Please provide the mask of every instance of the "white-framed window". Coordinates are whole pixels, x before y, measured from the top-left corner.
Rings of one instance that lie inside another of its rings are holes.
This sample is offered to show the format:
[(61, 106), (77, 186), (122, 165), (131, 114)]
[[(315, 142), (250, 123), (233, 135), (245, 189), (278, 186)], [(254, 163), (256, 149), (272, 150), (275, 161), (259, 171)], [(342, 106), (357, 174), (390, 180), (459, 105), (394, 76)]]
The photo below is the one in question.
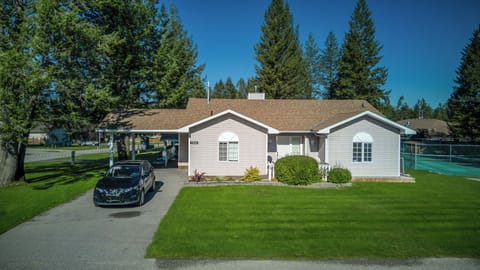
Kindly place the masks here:
[(219, 150), (218, 155), (219, 161), (234, 162), (235, 162), (239, 160), (239, 143), (238, 136), (235, 134), (231, 132), (223, 132), (219, 137), (218, 142)]
[(356, 163), (368, 162), (372, 162), (373, 160), (373, 139), (371, 135), (367, 133), (363, 132), (361, 132), (356, 134), (353, 138), (352, 157), (352, 161)]

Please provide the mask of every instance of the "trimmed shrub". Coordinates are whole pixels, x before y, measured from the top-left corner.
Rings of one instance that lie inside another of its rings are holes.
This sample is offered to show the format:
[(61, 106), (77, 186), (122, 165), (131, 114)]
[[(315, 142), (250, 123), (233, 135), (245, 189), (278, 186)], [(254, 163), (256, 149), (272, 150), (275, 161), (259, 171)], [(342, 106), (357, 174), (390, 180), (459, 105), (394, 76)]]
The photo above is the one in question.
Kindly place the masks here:
[(256, 167), (250, 166), (252, 167), (247, 168), (242, 179), (243, 180), (249, 182), (257, 181), (261, 180), (260, 172), (258, 168)]
[(321, 180), (321, 176), (318, 169), (318, 164), (314, 158), (305, 156), (288, 156), (280, 159), (275, 163), (275, 176), (278, 180), (280, 182), (291, 185), (307, 185)]
[(206, 181), (205, 172), (201, 172), (201, 173), (196, 169), (195, 168), (194, 175), (192, 175), (190, 181), (197, 182)]
[(342, 183), (346, 183), (350, 182), (352, 178), (351, 174), (349, 170), (344, 168), (340, 168), (336, 167), (338, 168), (333, 168), (328, 174), (328, 181), (333, 183), (337, 183), (341, 184)]

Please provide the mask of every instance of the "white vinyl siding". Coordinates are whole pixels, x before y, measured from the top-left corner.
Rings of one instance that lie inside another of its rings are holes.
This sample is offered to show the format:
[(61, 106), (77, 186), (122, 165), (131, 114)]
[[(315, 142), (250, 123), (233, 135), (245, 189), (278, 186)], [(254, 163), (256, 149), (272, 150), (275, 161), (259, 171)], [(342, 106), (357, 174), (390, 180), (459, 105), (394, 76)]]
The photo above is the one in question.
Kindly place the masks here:
[[(380, 122), (368, 117), (363, 118), (353, 121), (334, 130), (328, 136), (328, 162), (333, 166), (338, 166), (348, 168), (354, 177), (396, 177), (400, 176), (400, 166), (399, 131)], [(367, 145), (365, 150), (365, 142), (362, 143), (362, 150), (356, 150), (359, 155), (354, 157), (362, 162), (355, 162), (353, 154), (353, 142), (352, 138), (359, 133), (368, 133), (372, 138), (373, 142), (366, 142), (371, 143), (371, 147)], [(363, 162), (363, 159), (370, 160), (369, 162)]]
[[(242, 176), (247, 168), (251, 166), (257, 167), (260, 171), (260, 175), (266, 175), (267, 157), (266, 151), (267, 147), (267, 134), (265, 129), (233, 115), (229, 114), (190, 128), (190, 158), (189, 175), (192, 175), (195, 169), (199, 171), (204, 172), (209, 176)], [(238, 144), (232, 143), (228, 143), (225, 150), (220, 150), (221, 135), (227, 132), (235, 134), (238, 138)], [(233, 162), (225, 161), (220, 161), (226, 157), (227, 160), (238, 160)]]

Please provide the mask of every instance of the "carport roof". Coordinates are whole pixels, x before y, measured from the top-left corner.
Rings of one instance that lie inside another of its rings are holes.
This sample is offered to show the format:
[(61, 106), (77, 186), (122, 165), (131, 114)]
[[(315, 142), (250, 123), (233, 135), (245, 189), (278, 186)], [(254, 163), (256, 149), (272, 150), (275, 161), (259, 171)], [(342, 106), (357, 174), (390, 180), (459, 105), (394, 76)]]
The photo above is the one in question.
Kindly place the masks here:
[(366, 101), (360, 100), (276, 100), (272, 99), (260, 100), (238, 99), (212, 99), (208, 103), (206, 99), (190, 98), (186, 109), (134, 109), (109, 113), (98, 127), (100, 131), (135, 132), (178, 132), (180, 129), (207, 118), (224, 112), (228, 110), (236, 112), (265, 125), (283, 132), (301, 132), (317, 130), (322, 123), (335, 121), (335, 116), (354, 115), (367, 111), (380, 115), (382, 114)]

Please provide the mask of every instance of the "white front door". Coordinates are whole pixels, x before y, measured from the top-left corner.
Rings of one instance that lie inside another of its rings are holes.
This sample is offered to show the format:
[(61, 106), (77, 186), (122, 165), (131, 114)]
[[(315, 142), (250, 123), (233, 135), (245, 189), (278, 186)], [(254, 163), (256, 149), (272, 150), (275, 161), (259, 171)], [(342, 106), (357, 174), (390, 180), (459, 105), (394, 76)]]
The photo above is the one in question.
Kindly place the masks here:
[(278, 136), (277, 139), (277, 148), (278, 158), (281, 158), (285, 156), (292, 155), (302, 155), (303, 153), (302, 149), (303, 151), (302, 137), (300, 136)]

